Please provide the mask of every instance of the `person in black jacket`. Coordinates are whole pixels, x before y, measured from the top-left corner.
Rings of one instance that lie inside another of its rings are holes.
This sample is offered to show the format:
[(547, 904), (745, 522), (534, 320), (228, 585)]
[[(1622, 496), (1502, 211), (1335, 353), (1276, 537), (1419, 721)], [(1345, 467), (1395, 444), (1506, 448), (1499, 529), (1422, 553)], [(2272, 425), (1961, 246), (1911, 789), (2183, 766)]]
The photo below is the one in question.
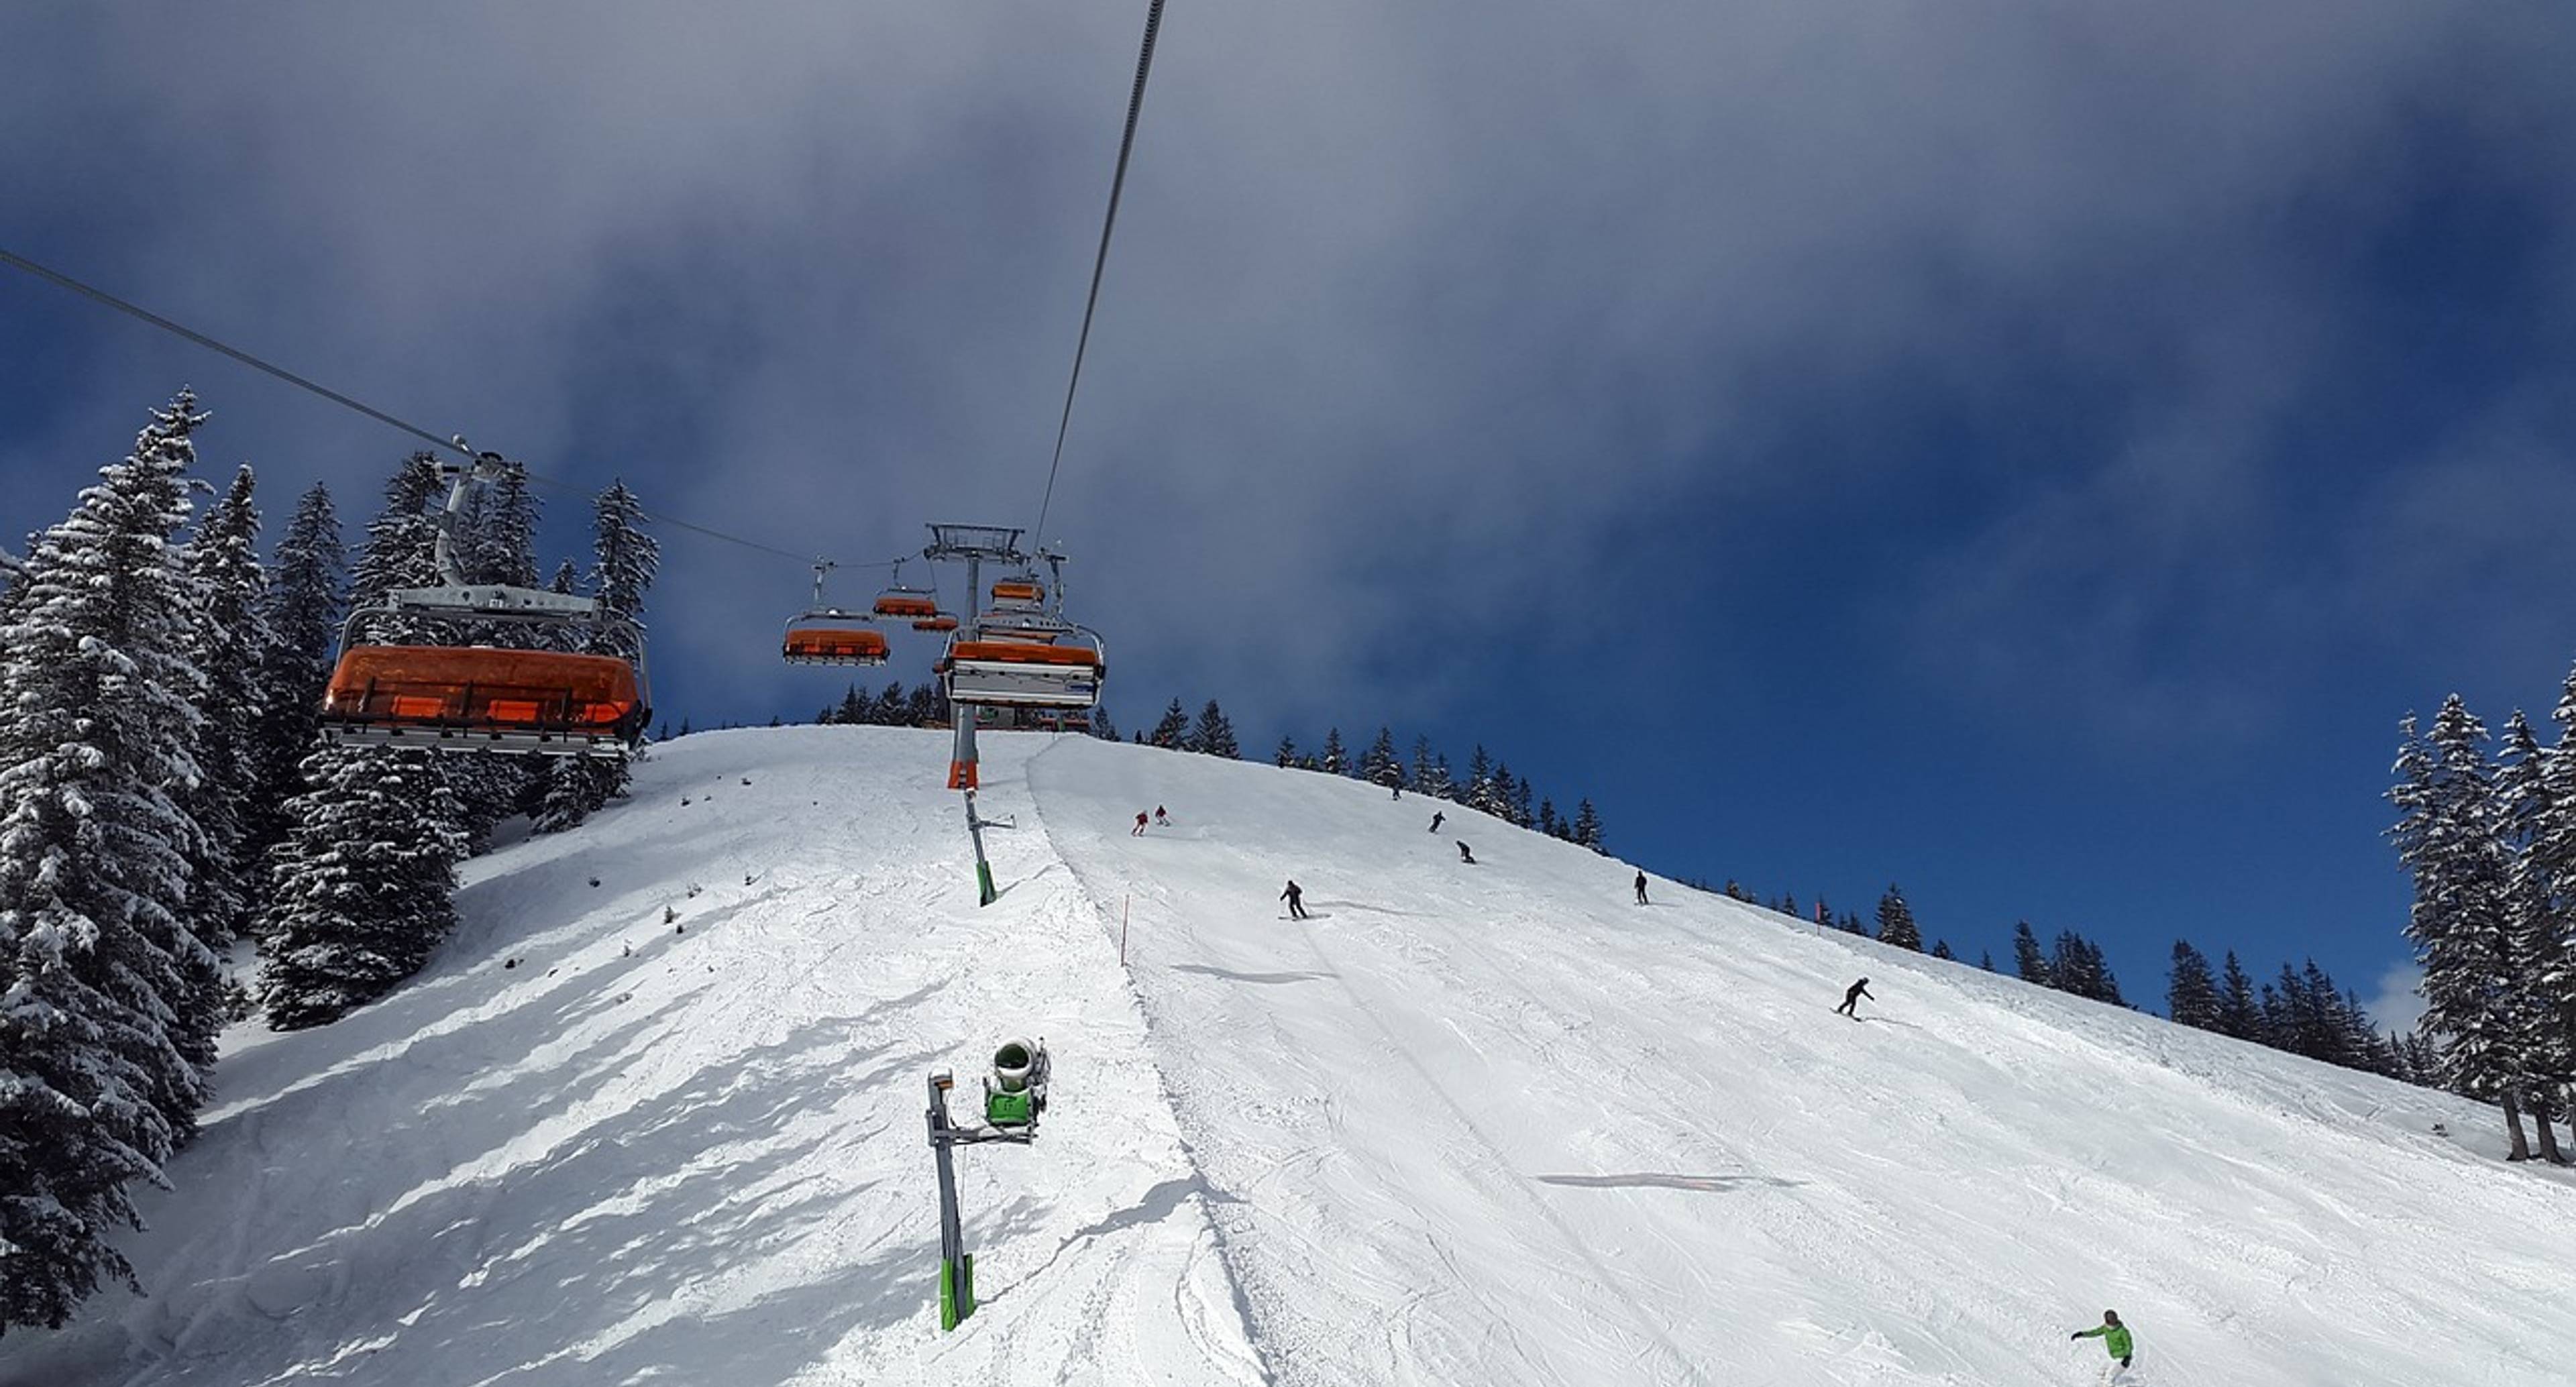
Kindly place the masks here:
[(1644, 905), (1649, 904), (1647, 888), (1648, 884), (1646, 876), (1640, 869), (1636, 874), (1634, 880), (1634, 887), (1637, 904)]
[(1873, 994), (1867, 992), (1867, 977), (1862, 977), (1848, 989), (1842, 1003), (1836, 1009), (1838, 1013), (1857, 1019), (1856, 1012), (1856, 999), (1867, 996), (1872, 1000), (1876, 1000)]
[(1464, 864), (1471, 865), (1476, 864), (1468, 845), (1461, 840), (1456, 843)]
[(1302, 906), (1302, 889), (1290, 878), (1281, 896), (1288, 904), (1291, 920), (1301, 920), (1309, 918)]

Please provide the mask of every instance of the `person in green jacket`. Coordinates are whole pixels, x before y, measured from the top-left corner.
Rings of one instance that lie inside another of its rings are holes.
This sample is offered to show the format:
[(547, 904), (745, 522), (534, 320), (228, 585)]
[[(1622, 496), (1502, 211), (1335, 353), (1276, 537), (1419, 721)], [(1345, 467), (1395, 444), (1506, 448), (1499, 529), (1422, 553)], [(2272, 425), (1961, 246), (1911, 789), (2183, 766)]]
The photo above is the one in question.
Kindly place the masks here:
[(2121, 1321), (2116, 1311), (2105, 1310), (2103, 1324), (2088, 1330), (2076, 1331), (2070, 1335), (2071, 1341), (2091, 1337), (2103, 1338), (2106, 1349), (2122, 1368), (2129, 1367), (2135, 1350), (2131, 1332)]

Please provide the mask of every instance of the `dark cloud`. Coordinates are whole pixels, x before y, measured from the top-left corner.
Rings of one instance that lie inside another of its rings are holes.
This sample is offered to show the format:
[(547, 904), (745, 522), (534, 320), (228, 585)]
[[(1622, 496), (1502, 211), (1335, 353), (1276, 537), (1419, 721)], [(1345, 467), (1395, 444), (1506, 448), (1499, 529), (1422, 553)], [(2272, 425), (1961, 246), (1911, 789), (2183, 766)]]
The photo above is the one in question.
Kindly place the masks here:
[[(1401, 716), (1437, 707), (1478, 674), (1471, 652), (1559, 620), (1692, 620), (1688, 601), (1800, 559), (1794, 542), (1713, 538), (1730, 521), (1871, 492), (1974, 494), (1957, 523), (1914, 536), (1881, 616), (1942, 687), (2068, 697), (2140, 735), (2165, 735), (2210, 699), (2259, 728), (2285, 590), (2349, 614), (2356, 577), (2314, 556), (2280, 451), (2321, 388), (2353, 364), (2354, 284), (2377, 281), (2370, 249), (2434, 177), (2484, 179), (2564, 255), (2576, 161), (2563, 85), (2576, 45), (2552, 11), (2465, 3), (1636, 5), (1608, 15), (1559, 5), (1172, 6), (1051, 529), (1141, 682), (1241, 689), (1272, 715), (1311, 718), (1357, 698)], [(873, 557), (917, 544), (921, 519), (1032, 517), (1076, 327), (1142, 8), (991, 5), (123, 7), (14, 16), (0, 49), (2, 236), (368, 397), (590, 485), (622, 472), (662, 508), (796, 550)], [(23, 282), (0, 298), (95, 353), (95, 368), (0, 435), (1, 522), (40, 524), (181, 371), (223, 414), (219, 446), (363, 493), (403, 442), (54, 306)], [(818, 702), (747, 638), (802, 594), (794, 566), (675, 538), (661, 654), (707, 700)], [(2060, 454), (1988, 446), (2032, 398), (2092, 403)], [(1968, 446), (1918, 447), (1907, 399), (1987, 420)], [(1851, 435), (1845, 447), (1810, 447), (1820, 417)], [(1673, 576), (1631, 564), (1640, 534)], [(2573, 307), (2564, 275), (2529, 288)]]

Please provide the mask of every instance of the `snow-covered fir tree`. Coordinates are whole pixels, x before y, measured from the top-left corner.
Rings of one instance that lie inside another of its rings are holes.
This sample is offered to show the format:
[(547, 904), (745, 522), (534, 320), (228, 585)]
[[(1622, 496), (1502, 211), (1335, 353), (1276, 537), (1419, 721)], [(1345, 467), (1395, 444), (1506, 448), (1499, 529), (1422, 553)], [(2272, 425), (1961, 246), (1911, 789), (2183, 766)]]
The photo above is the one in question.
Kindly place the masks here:
[[(431, 509), (442, 505), (449, 486), (434, 455), (423, 451), (405, 458), (387, 482), (384, 505), (367, 527), (367, 537), (352, 571), (350, 600), (354, 606), (378, 602), (391, 589), (434, 585), (440, 579), (434, 555), (439, 524)], [(412, 623), (388, 623), (379, 640), (410, 640), (427, 633), (408, 628)]]
[(260, 526), (253, 470), (245, 463), (215, 507), (205, 516), (186, 552), (186, 566), (201, 600), (189, 637), (189, 656), (204, 678), (197, 783), (178, 793), (183, 806), (202, 831), (191, 857), (193, 888), (188, 919), (201, 938), (219, 950), (246, 931), (260, 888), (247, 815), (263, 785), (260, 731), (268, 718), (264, 676), (272, 660), (273, 638), (266, 624), (267, 579), (256, 548)]
[(2488, 731), (2456, 694), (2445, 701), (2429, 734), (2419, 734), (2411, 716), (2402, 723), (2401, 749), (2390, 799), (2400, 812), (2390, 836), (2416, 887), (2407, 930), (2424, 970), (2425, 1028), (2443, 1038), (2443, 1081), (2468, 1097), (2500, 1104), (2508, 1126), (2512, 1160), (2530, 1157), (2518, 1092), (2521, 1079), (2506, 884), (2487, 746)]
[[(658, 573), (659, 545), (646, 531), (644, 511), (634, 494), (619, 479), (594, 500), (594, 562), (588, 577), (597, 612), (584, 652), (636, 662), (644, 659), (646, 597)], [(541, 831), (558, 831), (576, 825), (626, 791), (631, 772), (625, 756), (549, 757), (546, 772), (546, 788), (535, 826)]]
[(186, 655), (200, 599), (174, 542), (189, 513), (186, 473), (193, 462), (192, 434), (206, 417), (185, 389), (141, 431), (131, 457), (103, 469), (72, 515), (36, 541), (0, 639), (0, 694), (12, 708), (0, 754), (0, 1126), (0, 1324), (56, 1325), (103, 1283), (131, 1283), (131, 1270), (108, 1239), (136, 1221), (128, 1192), (192, 1133), (220, 1006), (215, 958), (184, 921), (197, 828), (171, 794), (195, 782), (201, 677)]
[(1579, 799), (1577, 810), (1571, 832), (1571, 841), (1599, 853), (1606, 851), (1603, 829), (1597, 810), (1589, 798)]
[(264, 620), (271, 637), (260, 673), (260, 717), (254, 728), (259, 789), (249, 805), (246, 854), (256, 864), (287, 832), (286, 803), (303, 790), (299, 769), (317, 739), (321, 701), (327, 684), (346, 600), (347, 562), (339, 525), (328, 490), (318, 482), (304, 494), (274, 552), (270, 584), (264, 605)]
[(2547, 758), (2527, 720), (2518, 709), (2509, 718), (2499, 746), (2496, 780), (2497, 831), (2505, 869), (2504, 905), (2509, 956), (2515, 961), (2507, 978), (2515, 1037), (2513, 1047), (2523, 1102), (2534, 1118), (2539, 1158), (2554, 1164), (2567, 1164), (2552, 1125), (2563, 1113), (2566, 1088), (2576, 1077), (2576, 1055), (2563, 1028), (2565, 997), (2549, 990), (2549, 963), (2559, 948), (2565, 891), (2576, 883), (2559, 884), (2550, 869), (2553, 860), (2539, 850), (2550, 814)]
[(1954, 960), (1955, 956), (1945, 938), (1935, 940), (1930, 952), (1932, 957), (1947, 960)]
[(2114, 976), (2097, 944), (2070, 930), (2060, 932), (2048, 962), (2049, 984), (2059, 990), (2098, 1001), (2119, 1005), (2125, 1005)]
[(294, 828), (277, 861), (272, 902), (261, 926), (265, 944), (260, 993), (271, 1028), (287, 1031), (327, 1023), (388, 992), (423, 966), (454, 925), (454, 869), (466, 849), (454, 796), (429, 752), (327, 748), (313, 752), (305, 773), (312, 786), (290, 806)]
[(1240, 750), (1230, 724), (1216, 700), (1211, 698), (1204, 705), (1188, 736), (1188, 748), (1196, 753), (1239, 760)]
[[(534, 588), (540, 579), (534, 539), (540, 511), (524, 464), (501, 462), (496, 475), (468, 491), (468, 508), (457, 521), (452, 547), (466, 581)], [(441, 765), (461, 808), (461, 822), (471, 854), (485, 851), (493, 829), (505, 818), (520, 812), (540, 812), (550, 787), (543, 761), (521, 756), (486, 751), (465, 755), (447, 752)], [(578, 632), (512, 623), (479, 623), (441, 638), (504, 648), (565, 649), (580, 639)], [(568, 563), (558, 567), (555, 578), (559, 591), (572, 591)]]
[[(2536, 871), (2552, 886), (2544, 908), (2527, 920), (2522, 945), (2531, 991), (2546, 1014), (2543, 1044), (2553, 1049), (2535, 1061), (2546, 1071), (2564, 1074), (2576, 1069), (2576, 670), (2571, 670), (2552, 715), (2558, 734), (2543, 761), (2543, 807), (2536, 837), (2530, 848)], [(2561, 1083), (2562, 1100), (2576, 1098), (2567, 1088), (2576, 1078)], [(2576, 1127), (2576, 1111), (2568, 1112), (2571, 1127)]]
[(1878, 904), (1876, 914), (1879, 940), (1890, 945), (1920, 952), (1923, 939), (1910, 908), (1896, 885), (1891, 884)]
[(1091, 725), (1092, 735), (1100, 739), (1113, 742), (1119, 740), (1119, 732), (1105, 705), (1094, 707), (1091, 714)]
[(1275, 766), (1282, 768), (1295, 768), (1299, 763), (1299, 754), (1292, 736), (1283, 735), (1274, 752), (1273, 762)]
[(2213, 1031), (2221, 1029), (2221, 996), (2206, 957), (2186, 941), (2177, 940), (2173, 948), (2167, 994), (2168, 1017), (2177, 1024)]
[(1318, 766), (1323, 773), (1339, 776), (1348, 775), (1350, 768), (1346, 750), (1338, 727), (1329, 728), (1322, 747)]
[(1403, 782), (1403, 766), (1397, 754), (1390, 728), (1383, 726), (1363, 757), (1360, 768), (1361, 777), (1370, 783), (1389, 788), (1400, 788)]
[(2236, 954), (2231, 950), (2225, 955), (2217, 994), (2215, 1031), (2238, 1039), (2257, 1040), (2261, 1038), (2261, 1013), (2250, 976), (2242, 966)]
[(2017, 975), (2022, 981), (2043, 986), (2053, 985), (2048, 961), (2029, 922), (2023, 919), (2017, 922), (2013, 940), (2013, 946)]
[(1461, 802), (1473, 809), (1488, 813), (1497, 813), (1492, 760), (1485, 748), (1479, 743), (1471, 752)]
[(1189, 717), (1177, 695), (1172, 700), (1146, 739), (1148, 745), (1171, 750), (1185, 749), (1189, 740)]

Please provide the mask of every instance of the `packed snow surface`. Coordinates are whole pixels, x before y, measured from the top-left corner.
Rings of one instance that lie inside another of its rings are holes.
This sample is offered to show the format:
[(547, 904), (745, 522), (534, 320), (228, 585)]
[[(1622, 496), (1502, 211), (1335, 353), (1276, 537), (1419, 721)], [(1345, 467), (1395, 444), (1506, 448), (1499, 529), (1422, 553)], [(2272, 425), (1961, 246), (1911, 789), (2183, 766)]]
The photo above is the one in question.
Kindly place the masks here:
[[(2501, 1126), (2475, 1107), (1835, 934), (1658, 880), (1638, 907), (1627, 866), (1472, 813), (1329, 777), (1074, 738), (986, 737), (982, 805), (1002, 900), (979, 910), (944, 734), (816, 727), (695, 735), (655, 751), (627, 801), (577, 832), (518, 843), (467, 865), (462, 931), (414, 986), (332, 1027), (289, 1036), (234, 1032), (202, 1140), (176, 1160), (129, 1249), (151, 1295), (102, 1295), (73, 1327), (0, 1339), (0, 1381), (31, 1384), (552, 1383), (1788, 1384), (1995, 1387), (2099, 1381), (2107, 1356), (2066, 1336), (2116, 1307), (2139, 1337), (2135, 1381), (2166, 1387), (2565, 1387), (2576, 1328), (2576, 1185), (2498, 1161)], [(925, 1076), (954, 1068), (963, 1114), (994, 1044), (1043, 1035), (1056, 1059), (1053, 1102), (1035, 1145), (966, 1148), (958, 1173), (983, 1307), (954, 1334), (940, 1333)], [(1861, 974), (1880, 1000), (1846, 1021), (1832, 1007)], [(1290, 921), (1278, 894), (1293, 876), (1313, 919)], [(1134, 837), (1134, 814), (1161, 805), (1174, 823)]]

